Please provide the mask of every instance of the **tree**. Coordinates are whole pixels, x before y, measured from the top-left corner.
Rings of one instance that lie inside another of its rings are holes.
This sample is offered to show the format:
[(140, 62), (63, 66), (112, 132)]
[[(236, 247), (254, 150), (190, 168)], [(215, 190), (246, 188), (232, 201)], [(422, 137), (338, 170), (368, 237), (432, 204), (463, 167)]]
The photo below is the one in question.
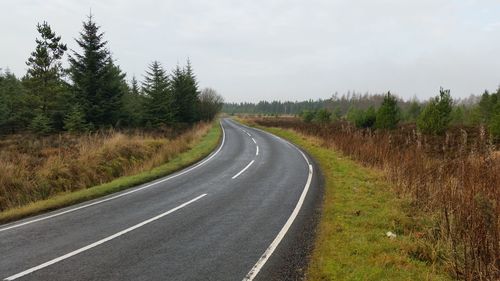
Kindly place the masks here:
[(16, 76), (8, 70), (4, 73), (0, 73), (0, 132), (6, 133), (8, 132), (12, 133), (19, 130), (27, 128), (34, 115), (32, 108), (30, 106), (30, 97), (27, 93), (23, 85)]
[(121, 119), (124, 123), (121, 125), (132, 127), (138, 127), (144, 123), (145, 115), (145, 97), (141, 93), (137, 80), (136, 80), (135, 76), (131, 79), (131, 84), (125, 92), (122, 98), (122, 115)]
[(198, 113), (201, 120), (209, 121), (214, 119), (219, 112), (222, 108), (224, 101), (223, 97), (217, 93), (214, 89), (208, 88), (204, 88), (201, 92), (199, 99), (200, 100)]
[(361, 111), (356, 121), (356, 126), (360, 128), (371, 128), (375, 125), (376, 119), (376, 112), (375, 107), (371, 106), (365, 111)]
[(486, 90), (481, 97), (481, 98), (478, 104), (480, 119), (481, 122), (487, 124), (493, 116), (494, 115), (494, 111), (498, 98), (496, 94), (495, 93), (491, 94)]
[(71, 110), (64, 120), (64, 129), (72, 133), (81, 132), (87, 131), (91, 129), (89, 124), (86, 123), (85, 119), (85, 115), (83, 111), (78, 105), (75, 105)]
[(51, 133), (53, 130), (52, 126), (51, 121), (46, 115), (42, 113), (38, 113), (33, 119), (30, 124), (29, 129), (38, 134), (45, 135)]
[(417, 99), (415, 97), (410, 103), (410, 104), (404, 115), (406, 121), (416, 121), (421, 111), (421, 106)]
[(381, 106), (378, 110), (376, 116), (375, 127), (379, 129), (395, 129), (400, 119), (400, 110), (398, 106), (396, 97), (392, 95), (389, 91), (384, 98), (383, 102)]
[(491, 136), (496, 140), (500, 140), (500, 108), (498, 108), (496, 113), (492, 116), (490, 121), (488, 127), (490, 131)]
[(490, 104), (489, 107), (490, 111), (489, 113), (490, 117), (488, 121), (488, 127), (490, 131), (490, 133), (495, 140), (500, 140), (500, 87), (499, 87), (496, 93), (491, 94), (491, 95), (489, 99)]
[(50, 126), (55, 126), (59, 129), (62, 129), (62, 120), (66, 108), (65, 105), (67, 94), (65, 84), (62, 79), (63, 73), (63, 69), (61, 60), (67, 48), (65, 44), (60, 43), (61, 37), (55, 34), (46, 21), (41, 24), (37, 24), (37, 30), (42, 38), (36, 40), (37, 45), (35, 51), (32, 52), (26, 63), (29, 67), (24, 81), (29, 92), (32, 97), (31, 104), (32, 108), (38, 117), (38, 123), (42, 115), (46, 118), (50, 119)]
[(83, 30), (80, 34), (80, 39), (76, 39), (77, 44), (83, 49), (82, 55), (73, 50), (73, 56), (69, 57), (70, 65), (70, 73), (77, 102), (85, 114), (86, 121), (98, 127), (115, 126), (119, 118), (122, 107), (123, 85), (126, 84), (124, 80), (125, 76), (118, 66), (114, 65), (110, 52), (106, 47), (107, 41), (103, 41), (104, 33), (99, 31), (100, 27), (93, 21), (92, 15), (89, 15), (88, 20), (83, 23)]
[(452, 108), (453, 101), (450, 95), (450, 90), (444, 90), (442, 87), (438, 96), (430, 100), (429, 102), (422, 112), (417, 121), (417, 126), (420, 131), (427, 134), (442, 134), (446, 131), (451, 120), (451, 116)]
[(347, 120), (354, 124), (356, 127), (361, 128), (371, 128), (375, 125), (376, 119), (376, 112), (374, 108), (375, 107), (370, 106), (366, 111), (361, 109), (357, 109), (353, 107), (350, 108), (347, 115)]
[(320, 109), (318, 110), (317, 110), (314, 117), (314, 121), (318, 122), (319, 123), (329, 123), (331, 120), (331, 112), (330, 112), (326, 109)]
[(305, 110), (300, 114), (303, 121), (307, 123), (311, 123), (313, 120), (315, 116), (315, 112), (310, 110)]
[(173, 106), (174, 99), (170, 87), (170, 81), (164, 69), (158, 61), (153, 61), (149, 67), (149, 71), (146, 72), (145, 79), (143, 83), (143, 90), (145, 97), (145, 122), (148, 122), (154, 126), (170, 124), (174, 122), (176, 112)]
[(197, 82), (190, 61), (188, 60), (186, 68), (181, 69), (178, 65), (174, 70), (172, 74), (171, 84), (174, 101), (176, 107), (175, 114), (175, 120), (178, 122), (187, 123), (191, 123), (199, 120), (196, 110), (198, 106), (199, 98), (199, 94)]

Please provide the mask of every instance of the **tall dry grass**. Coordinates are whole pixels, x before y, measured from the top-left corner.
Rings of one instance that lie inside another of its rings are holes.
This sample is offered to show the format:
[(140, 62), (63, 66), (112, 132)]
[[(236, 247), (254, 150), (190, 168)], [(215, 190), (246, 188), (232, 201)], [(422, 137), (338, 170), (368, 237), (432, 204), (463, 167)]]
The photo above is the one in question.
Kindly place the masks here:
[(171, 130), (160, 132), (125, 131), (121, 132), (111, 130), (78, 136), (67, 134), (39, 138), (31, 135), (21, 135), (7, 136), (0, 140), (0, 211), (20, 206), (39, 200), (48, 198), (58, 193), (86, 188), (110, 181), (118, 177), (135, 174), (152, 168), (168, 161), (180, 153), (187, 150), (211, 129), (211, 123), (199, 123), (191, 128), (180, 130)]
[(500, 153), (490, 141), (483, 128), (455, 128), (449, 131), (443, 136), (426, 136), (418, 133), (412, 125), (404, 126), (395, 131), (376, 131), (356, 129), (346, 123), (341, 122), (327, 125), (305, 123), (296, 118), (259, 118), (252, 120), (259, 125), (292, 129), (304, 134), (321, 138), (323, 146), (334, 148), (367, 165), (383, 169), (391, 182), (395, 184), (398, 195), (410, 198), (413, 203), (413, 210), (433, 218), (433, 225), (424, 231), (414, 233), (415, 237), (422, 240), (421, 246), (407, 251), (415, 258), (429, 263), (440, 262), (445, 264), (455, 277), (465, 280), (500, 280)]

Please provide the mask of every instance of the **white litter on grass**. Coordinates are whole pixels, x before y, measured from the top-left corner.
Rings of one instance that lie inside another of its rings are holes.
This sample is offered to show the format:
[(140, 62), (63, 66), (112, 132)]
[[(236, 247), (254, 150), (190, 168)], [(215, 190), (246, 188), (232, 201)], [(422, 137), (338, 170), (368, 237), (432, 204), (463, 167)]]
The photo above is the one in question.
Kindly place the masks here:
[(386, 236), (391, 239), (395, 239), (397, 235), (394, 233), (390, 231), (386, 233)]

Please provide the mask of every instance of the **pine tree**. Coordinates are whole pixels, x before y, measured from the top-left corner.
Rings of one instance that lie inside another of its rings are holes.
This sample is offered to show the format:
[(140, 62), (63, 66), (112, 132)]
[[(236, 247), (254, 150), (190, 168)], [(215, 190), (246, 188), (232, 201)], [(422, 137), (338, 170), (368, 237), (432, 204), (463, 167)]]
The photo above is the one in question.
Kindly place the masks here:
[(89, 124), (86, 123), (85, 119), (85, 115), (84, 113), (78, 105), (77, 105), (72, 108), (72, 109), (66, 117), (65, 116), (64, 123), (64, 128), (71, 133), (82, 132), (88, 131), (90, 129)]
[(442, 88), (440, 90), (440, 95), (430, 100), (429, 104), (424, 108), (417, 121), (417, 125), (418, 129), (424, 133), (431, 134), (443, 134), (446, 130), (451, 120), (452, 105), (453, 101), (450, 95), (450, 91)]
[(173, 123), (176, 112), (174, 111), (172, 94), (170, 90), (170, 81), (164, 69), (158, 61), (153, 61), (149, 67), (149, 71), (146, 72), (145, 79), (143, 83), (143, 92), (145, 96), (145, 122), (155, 126), (159, 126)]
[(138, 85), (138, 81), (137, 81), (135, 76), (133, 76), (131, 82), (131, 93), (136, 96), (139, 96), (140, 94), (140, 90)]
[(172, 74), (172, 89), (176, 111), (175, 120), (184, 123), (190, 123), (200, 120), (197, 111), (199, 100), (199, 93), (197, 81), (192, 68), (190, 61), (188, 60), (186, 68), (181, 69), (178, 65), (174, 70)]
[(38, 134), (44, 135), (53, 132), (53, 129), (51, 121), (46, 115), (42, 113), (38, 113), (33, 119), (30, 124), (30, 125), (29, 129)]
[(8, 70), (6, 70), (4, 74), (0, 73), (0, 132), (11, 133), (27, 128), (30, 122), (35, 116), (31, 106), (30, 97), (27, 93), (23, 85), (15, 75)]
[[(55, 34), (46, 21), (41, 24), (37, 24), (37, 30), (42, 38), (36, 40), (37, 46), (26, 63), (29, 67), (24, 81), (29, 92), (32, 97), (32, 106), (37, 115), (39, 120), (48, 118), (50, 121), (50, 126), (54, 125), (60, 130), (62, 126), (62, 119), (65, 109), (65, 90), (64, 83), (62, 79), (63, 69), (61, 60), (67, 48), (65, 44), (60, 43), (61, 37)], [(42, 119), (40, 115), (46, 116)]]
[(137, 127), (144, 123), (144, 105), (145, 97), (141, 95), (138, 83), (134, 75), (130, 86), (126, 92), (123, 96), (123, 107), (121, 120), (123, 120), (123, 125), (133, 127)]
[(378, 110), (376, 116), (375, 127), (381, 129), (395, 129), (400, 119), (400, 111), (398, 106), (396, 97), (392, 95), (389, 91), (384, 98), (383, 102), (381, 106)]
[(408, 121), (416, 121), (421, 111), (421, 107), (419, 103), (415, 97), (411, 102), (408, 108), (405, 113), (405, 120)]
[(92, 124), (99, 127), (116, 125), (119, 118), (122, 105), (123, 87), (125, 75), (114, 63), (109, 51), (106, 47), (107, 41), (103, 41), (104, 33), (99, 31), (100, 27), (93, 21), (92, 15), (90, 15), (87, 21), (83, 23), (83, 30), (80, 34), (81, 38), (76, 40), (77, 44), (82, 48), (83, 52), (82, 54), (75, 52), (70, 57), (70, 75), (72, 79), (77, 102), (81, 107), (85, 114), (86, 120)]

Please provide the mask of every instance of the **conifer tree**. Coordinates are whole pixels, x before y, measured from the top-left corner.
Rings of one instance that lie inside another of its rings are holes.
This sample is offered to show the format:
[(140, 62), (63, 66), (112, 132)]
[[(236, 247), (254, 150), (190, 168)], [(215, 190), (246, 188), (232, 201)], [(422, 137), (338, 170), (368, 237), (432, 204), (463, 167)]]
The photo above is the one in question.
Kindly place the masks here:
[(106, 47), (107, 41), (104, 41), (104, 33), (99, 31), (100, 27), (93, 21), (92, 15), (89, 15), (88, 20), (83, 23), (83, 30), (80, 34), (80, 39), (76, 39), (77, 44), (81, 47), (83, 52), (81, 54), (74, 51), (72, 56), (70, 56), (70, 73), (77, 102), (85, 114), (86, 121), (98, 127), (109, 126), (114, 126), (119, 118), (122, 105), (123, 87), (125, 75), (118, 66), (114, 65), (110, 52)]
[(398, 106), (396, 97), (392, 95), (389, 91), (384, 98), (383, 102), (381, 106), (378, 110), (376, 116), (375, 127), (381, 129), (395, 129), (400, 119), (400, 111)]
[(41, 24), (37, 24), (37, 29), (41, 38), (36, 39), (37, 45), (35, 51), (32, 52), (26, 63), (29, 67), (24, 81), (31, 96), (31, 103), (35, 113), (38, 117), (36, 121), (39, 125), (33, 124), (34, 127), (40, 127), (41, 121), (47, 126), (54, 126), (59, 127), (56, 129), (62, 129), (62, 120), (65, 109), (65, 105), (68, 97), (64, 96), (65, 92), (64, 83), (62, 79), (63, 69), (61, 60), (67, 48), (65, 44), (60, 43), (61, 37), (55, 34), (46, 21)]
[(138, 82), (135, 76), (133, 76), (131, 82), (131, 93), (136, 96), (138, 96), (140, 95), (140, 91), (139, 87)]
[(430, 100), (429, 104), (424, 108), (417, 121), (417, 125), (418, 129), (424, 133), (431, 134), (443, 134), (446, 130), (451, 120), (451, 116), (452, 106), (453, 101), (450, 95), (450, 90), (444, 90), (442, 87), (438, 96)]
[(64, 120), (64, 129), (72, 133), (83, 132), (88, 130), (91, 129), (85, 120), (85, 115), (84, 113), (78, 105), (75, 105), (67, 115)]
[(170, 89), (170, 81), (164, 69), (158, 61), (154, 61), (150, 64), (149, 69), (146, 73), (144, 82), (143, 83), (143, 91), (145, 98), (145, 122), (154, 126), (158, 126), (174, 123), (174, 117), (176, 113), (173, 106), (173, 98)]
[(200, 120), (197, 111), (199, 100), (199, 94), (198, 85), (190, 61), (188, 60), (186, 68), (181, 69), (178, 65), (174, 70), (172, 74), (172, 89), (176, 111), (175, 120), (184, 123), (190, 123)]
[(125, 126), (136, 127), (140, 126), (144, 121), (144, 101), (145, 97), (141, 95), (137, 79), (133, 75), (130, 86), (123, 96), (123, 101), (122, 120)]
[(0, 73), (0, 132), (7, 133), (12, 133), (26, 128), (34, 117), (34, 114), (32, 108), (32, 103), (30, 102), (30, 98), (21, 82), (16, 76), (7, 69), (4, 73)]

